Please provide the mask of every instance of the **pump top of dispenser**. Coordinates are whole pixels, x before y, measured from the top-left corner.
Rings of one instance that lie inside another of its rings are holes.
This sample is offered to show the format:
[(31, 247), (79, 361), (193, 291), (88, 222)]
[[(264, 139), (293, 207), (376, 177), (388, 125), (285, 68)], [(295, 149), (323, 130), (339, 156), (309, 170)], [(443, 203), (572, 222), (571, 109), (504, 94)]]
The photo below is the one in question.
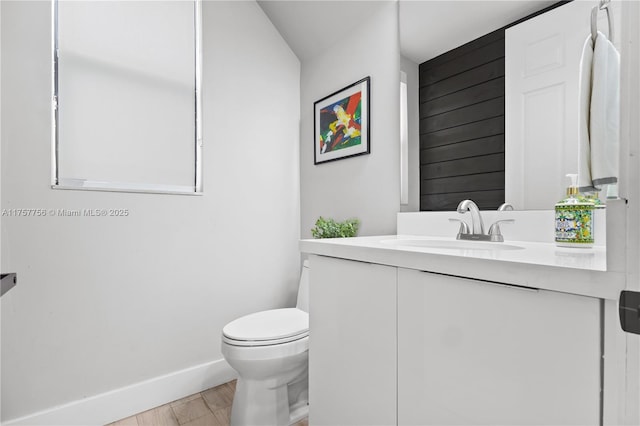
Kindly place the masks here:
[(567, 187), (567, 196), (570, 197), (578, 195), (579, 193), (577, 182), (578, 175), (576, 174), (566, 174), (566, 178), (567, 177), (571, 180), (570, 186)]

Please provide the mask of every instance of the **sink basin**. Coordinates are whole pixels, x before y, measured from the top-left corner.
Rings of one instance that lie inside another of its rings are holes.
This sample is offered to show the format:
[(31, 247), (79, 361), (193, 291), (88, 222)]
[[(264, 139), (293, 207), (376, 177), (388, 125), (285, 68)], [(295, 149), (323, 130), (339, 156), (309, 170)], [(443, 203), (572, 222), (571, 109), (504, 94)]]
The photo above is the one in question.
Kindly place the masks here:
[(457, 250), (473, 250), (492, 251), (515, 250), (523, 249), (523, 247), (499, 242), (482, 242), (458, 240), (417, 239), (388, 239), (380, 241), (382, 244), (394, 246), (442, 249)]

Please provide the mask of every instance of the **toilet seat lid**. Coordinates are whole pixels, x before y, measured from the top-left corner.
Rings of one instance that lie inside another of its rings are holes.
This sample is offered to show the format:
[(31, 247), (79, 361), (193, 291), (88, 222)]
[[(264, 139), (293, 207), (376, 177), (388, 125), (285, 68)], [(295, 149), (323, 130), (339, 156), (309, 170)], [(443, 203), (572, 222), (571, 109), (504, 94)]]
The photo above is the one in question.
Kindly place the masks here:
[(223, 336), (229, 339), (240, 341), (263, 342), (278, 340), (283, 341), (295, 340), (291, 338), (300, 338), (307, 334), (309, 329), (308, 320), (308, 313), (296, 308), (285, 308), (258, 312), (241, 317), (227, 324), (223, 329)]

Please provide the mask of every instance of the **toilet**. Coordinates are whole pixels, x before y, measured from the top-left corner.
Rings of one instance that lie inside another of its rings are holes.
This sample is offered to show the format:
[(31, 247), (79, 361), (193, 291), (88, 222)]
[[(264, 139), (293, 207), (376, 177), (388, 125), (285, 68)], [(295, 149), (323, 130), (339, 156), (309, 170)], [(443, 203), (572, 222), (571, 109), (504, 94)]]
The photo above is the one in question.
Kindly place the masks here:
[(223, 328), (221, 348), (226, 361), (237, 371), (238, 376), (231, 414), (231, 426), (257, 425), (284, 426), (293, 424), (308, 415), (308, 335), (309, 331), (308, 312), (308, 261), (305, 260), (300, 280), (296, 307), (262, 311), (241, 317), (229, 323)]

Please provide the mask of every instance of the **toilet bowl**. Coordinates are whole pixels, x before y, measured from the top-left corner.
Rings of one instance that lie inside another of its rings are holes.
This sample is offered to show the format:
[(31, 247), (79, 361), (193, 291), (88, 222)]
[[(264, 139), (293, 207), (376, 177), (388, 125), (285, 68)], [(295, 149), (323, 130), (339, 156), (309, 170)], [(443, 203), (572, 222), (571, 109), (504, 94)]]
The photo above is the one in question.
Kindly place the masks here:
[(231, 414), (231, 426), (252, 425), (290, 425), (307, 416), (308, 410), (308, 265), (305, 260), (299, 286), (297, 307), (262, 311), (241, 317), (229, 323), (223, 328), (221, 348), (226, 361), (237, 371), (238, 376)]

